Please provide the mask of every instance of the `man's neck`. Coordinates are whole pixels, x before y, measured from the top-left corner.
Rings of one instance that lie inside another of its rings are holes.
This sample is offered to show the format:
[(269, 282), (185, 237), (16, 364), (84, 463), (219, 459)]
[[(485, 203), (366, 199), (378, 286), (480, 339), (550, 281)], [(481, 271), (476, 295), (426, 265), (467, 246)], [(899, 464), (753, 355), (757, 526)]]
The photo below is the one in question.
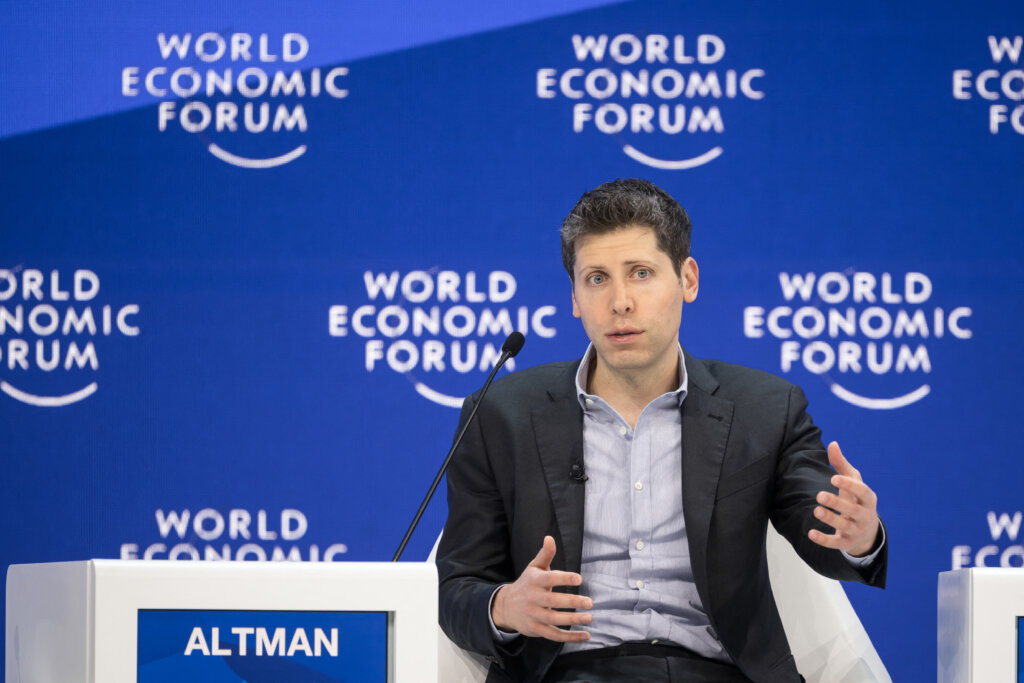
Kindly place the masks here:
[(613, 408), (634, 428), (641, 413), (646, 406), (657, 397), (675, 390), (679, 384), (679, 368), (678, 355), (674, 356), (661, 366), (646, 373), (614, 372), (602, 365), (595, 353), (591, 361), (586, 391), (602, 398)]

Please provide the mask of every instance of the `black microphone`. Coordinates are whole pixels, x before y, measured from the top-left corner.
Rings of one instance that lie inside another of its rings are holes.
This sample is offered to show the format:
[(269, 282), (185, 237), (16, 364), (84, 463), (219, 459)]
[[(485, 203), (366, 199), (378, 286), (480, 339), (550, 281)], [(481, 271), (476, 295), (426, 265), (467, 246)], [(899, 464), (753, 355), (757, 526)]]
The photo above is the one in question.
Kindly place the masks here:
[(514, 330), (506, 339), (501, 348), (501, 354), (480, 392), (480, 395), (464, 425), (455, 440), (443, 463), (394, 556), (392, 562), (398, 561), (438, 485), (443, 477), (452, 458), (476, 414), (485, 395), (497, 372), (509, 358), (516, 356), (523, 347), (525, 340), (523, 334)]
[[(500, 367), (509, 358), (515, 357), (520, 351), (524, 345), (525, 339), (523, 334), (517, 331), (513, 331), (506, 339), (501, 348), (503, 355), (497, 362), (496, 367)], [(486, 384), (484, 389), (486, 392)]]
[(575, 482), (582, 483), (588, 480), (583, 464), (578, 461), (573, 463), (570, 469), (569, 478)]

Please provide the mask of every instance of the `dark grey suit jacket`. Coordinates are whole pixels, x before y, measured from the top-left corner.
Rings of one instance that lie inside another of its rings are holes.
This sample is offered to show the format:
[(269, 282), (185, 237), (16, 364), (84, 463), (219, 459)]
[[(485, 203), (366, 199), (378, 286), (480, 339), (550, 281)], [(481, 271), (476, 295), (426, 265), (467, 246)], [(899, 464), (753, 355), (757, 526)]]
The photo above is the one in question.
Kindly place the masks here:
[[(856, 570), (840, 553), (811, 543), (806, 534), (813, 527), (831, 533), (812, 516), (816, 493), (830, 487), (832, 473), (817, 429), (806, 412), (806, 400), (798, 387), (766, 373), (726, 363), (699, 360), (685, 354), (689, 392), (682, 405), (682, 500), (695, 585), (717, 635), (736, 665), (752, 680), (776, 683), (799, 680), (770, 588), (765, 552), (765, 532), (769, 519), (808, 564), (827, 577), (884, 585), (887, 549), (864, 571)], [(437, 558), (440, 581), (440, 624), (451, 639), (464, 648), (484, 654), (493, 660), (487, 681), (540, 681), (562, 646), (546, 639), (520, 637), (506, 647), (492, 641), (488, 620), (488, 602), (497, 585), (514, 581), (540, 549), (544, 535), (554, 536), (558, 547), (552, 568), (580, 572), (581, 563), (585, 484), (569, 477), (572, 466), (583, 462), (582, 411), (574, 389), (578, 361), (545, 365), (511, 374), (493, 385), (448, 472), (449, 513)], [(462, 411), (464, 421), (476, 397), (470, 397)]]

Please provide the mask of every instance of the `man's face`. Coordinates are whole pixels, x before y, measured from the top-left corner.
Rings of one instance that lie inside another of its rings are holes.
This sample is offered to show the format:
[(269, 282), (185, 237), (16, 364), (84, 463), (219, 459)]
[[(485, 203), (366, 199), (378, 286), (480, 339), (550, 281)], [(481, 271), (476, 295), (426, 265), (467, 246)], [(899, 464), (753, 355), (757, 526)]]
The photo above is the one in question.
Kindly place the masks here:
[(573, 315), (581, 319), (583, 326), (596, 351), (600, 370), (625, 378), (662, 382), (677, 368), (676, 359), (682, 304), (696, 300), (698, 288), (698, 271), (696, 262), (688, 257), (678, 276), (668, 255), (659, 249), (653, 229), (641, 226), (627, 226), (609, 233), (588, 236), (577, 242), (573, 289)]

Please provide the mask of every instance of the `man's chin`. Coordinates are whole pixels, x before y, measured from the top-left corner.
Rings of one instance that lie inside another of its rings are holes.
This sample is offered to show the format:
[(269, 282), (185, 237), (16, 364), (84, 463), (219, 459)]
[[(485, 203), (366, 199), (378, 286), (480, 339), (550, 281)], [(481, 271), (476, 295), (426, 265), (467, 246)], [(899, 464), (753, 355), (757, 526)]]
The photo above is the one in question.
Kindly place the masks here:
[(642, 370), (650, 365), (650, 355), (641, 349), (625, 347), (611, 347), (598, 352), (599, 359), (608, 369), (616, 371), (631, 371)]

